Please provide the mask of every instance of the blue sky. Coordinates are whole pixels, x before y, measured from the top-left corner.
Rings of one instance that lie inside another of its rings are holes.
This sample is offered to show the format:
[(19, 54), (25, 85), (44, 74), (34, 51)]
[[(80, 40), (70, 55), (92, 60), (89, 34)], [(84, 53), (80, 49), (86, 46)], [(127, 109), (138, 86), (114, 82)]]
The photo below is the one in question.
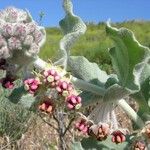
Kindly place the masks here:
[[(96, 23), (101, 21), (105, 21), (110, 18), (112, 22), (118, 22), (127, 20), (136, 19), (150, 20), (150, 0), (73, 0), (74, 6), (74, 10), (75, 14), (79, 15), (84, 21), (89, 22), (94, 22)], [(39, 19), (39, 14), (42, 10), (45, 14), (45, 16), (43, 20), (43, 25), (52, 27), (53, 26), (58, 26), (59, 22), (59, 20), (63, 18), (64, 14), (61, 3), (62, 3), (62, 0), (0, 0), (0, 9), (2, 9), (8, 6), (14, 6), (19, 8), (28, 9), (32, 15), (34, 19), (38, 21)]]

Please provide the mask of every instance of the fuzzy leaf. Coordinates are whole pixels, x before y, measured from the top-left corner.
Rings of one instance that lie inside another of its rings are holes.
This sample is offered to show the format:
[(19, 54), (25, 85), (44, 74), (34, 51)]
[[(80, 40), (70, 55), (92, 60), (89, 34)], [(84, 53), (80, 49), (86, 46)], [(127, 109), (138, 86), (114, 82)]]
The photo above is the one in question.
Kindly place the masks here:
[(85, 81), (96, 84), (97, 85), (104, 87), (104, 85), (107, 80), (109, 76), (104, 71), (100, 70), (100, 69), (96, 63), (92, 63), (88, 61), (85, 57), (81, 56), (71, 56), (68, 61), (68, 67), (71, 72), (73, 75), (74, 76)]
[[(150, 52), (149, 48), (142, 46), (135, 38), (134, 34), (129, 30), (124, 28), (118, 29), (112, 27), (108, 24), (107, 23), (106, 31), (109, 36), (113, 39), (115, 43), (115, 47), (111, 49), (110, 48), (110, 53), (112, 60), (113, 66), (118, 76), (119, 81), (118, 86), (116, 85), (109, 88), (108, 88), (106, 93), (104, 97), (104, 101), (106, 99), (110, 101), (114, 99), (115, 98), (114, 93), (115, 90), (116, 100), (123, 98), (131, 94), (135, 93), (139, 91), (142, 85), (141, 82), (143, 83), (150, 75), (149, 66), (150, 68), (149, 60), (150, 62)], [(122, 95), (119, 93), (123, 93)]]
[(82, 143), (82, 147), (86, 150), (127, 150), (128, 148), (128, 144), (129, 143), (125, 142), (121, 144), (118, 144), (118, 145), (111, 142), (111, 138), (109, 138), (111, 137), (107, 138), (107, 140), (101, 142), (96, 140), (92, 138), (84, 138), (81, 143)]
[[(139, 79), (143, 70), (145, 66), (146, 63), (147, 65), (149, 60), (150, 54), (150, 50), (146, 47), (142, 46), (135, 38), (134, 34), (129, 30), (124, 28), (118, 29), (112, 27), (108, 24), (106, 28), (106, 31), (109, 36), (114, 40), (115, 44), (115, 48), (110, 49), (110, 53), (112, 60), (113, 66), (115, 70), (117, 73), (119, 81), (121, 86), (128, 88), (131, 92), (135, 92), (139, 90), (140, 88), (139, 83)], [(138, 64), (138, 68), (137, 66)]]
[(63, 65), (65, 68), (67, 64), (68, 54), (69, 56), (71, 46), (72, 46), (79, 37), (84, 34), (86, 30), (86, 26), (82, 20), (82, 19), (77, 16), (74, 15), (73, 10), (73, 6), (71, 0), (64, 0), (64, 9), (66, 13), (66, 14), (65, 18), (60, 21), (60, 26), (64, 34), (64, 36), (61, 40), (60, 43), (60, 47), (59, 52), (62, 58), (55, 63), (55, 64), (59, 65)]
[(72, 150), (83, 150), (81, 143), (82, 142), (73, 142), (72, 145)]
[[(102, 88), (103, 90), (105, 89), (104, 85), (107, 80), (109, 76), (104, 71), (100, 70), (97, 64), (96, 63), (92, 63), (88, 61), (85, 57), (81, 56), (70, 56), (68, 62), (68, 68), (70, 72), (71, 70), (72, 75), (78, 78), (97, 86)], [(84, 91), (79, 95), (82, 97), (83, 106), (86, 106), (94, 103), (100, 100), (101, 99), (102, 101), (102, 97), (92, 92)], [(90, 90), (91, 87), (87, 88)], [(75, 85), (78, 86), (78, 84)], [(80, 88), (79, 86), (78, 88)], [(84, 90), (83, 88), (82, 90)]]

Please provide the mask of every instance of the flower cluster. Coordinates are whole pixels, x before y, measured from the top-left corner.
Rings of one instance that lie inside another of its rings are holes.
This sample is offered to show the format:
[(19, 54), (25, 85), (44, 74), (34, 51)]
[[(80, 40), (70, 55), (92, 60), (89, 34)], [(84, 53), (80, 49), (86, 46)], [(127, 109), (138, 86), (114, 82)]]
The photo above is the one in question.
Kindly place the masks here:
[(122, 129), (112, 130), (110, 124), (106, 123), (100, 122), (97, 124), (95, 124), (90, 120), (84, 116), (80, 116), (82, 117), (79, 117), (75, 123), (75, 130), (76, 128), (78, 132), (79, 130), (79, 134), (82, 134), (84, 136), (85, 134), (99, 141), (103, 141), (107, 139), (108, 136), (111, 136), (112, 142), (117, 144), (122, 143), (126, 141), (126, 136), (128, 133), (128, 131), (124, 129)]
[[(24, 82), (24, 89), (30, 93), (31, 94), (35, 95), (37, 93), (38, 95), (39, 90), (47, 91), (48, 88), (50, 91), (49, 96), (47, 96), (51, 98), (51, 101), (56, 101), (53, 103), (60, 103), (59, 100), (59, 99), (64, 101), (66, 106), (67, 110), (76, 110), (80, 108), (81, 106), (81, 97), (77, 96), (77, 93), (75, 89), (70, 81), (71, 80), (66, 77), (61, 75), (61, 71), (59, 70), (60, 68), (52, 66), (52, 67), (43, 71), (38, 74), (37, 73), (37, 77), (33, 78), (26, 79)], [(42, 111), (49, 111), (51, 108), (48, 107), (52, 104), (46, 101), (48, 100), (44, 100), (43, 99), (42, 104), (39, 105), (39, 109)]]
[(29, 12), (12, 7), (9, 7), (5, 9), (0, 11), (0, 59), (5, 59), (13, 57), (18, 58), (14, 56), (21, 52), (21, 53), (25, 55), (20, 55), (20, 57), (25, 57), (23, 56), (31, 57), (36, 56), (38, 53), (40, 48), (45, 40), (45, 32), (44, 28), (38, 26), (36, 22), (33, 21), (29, 13)]

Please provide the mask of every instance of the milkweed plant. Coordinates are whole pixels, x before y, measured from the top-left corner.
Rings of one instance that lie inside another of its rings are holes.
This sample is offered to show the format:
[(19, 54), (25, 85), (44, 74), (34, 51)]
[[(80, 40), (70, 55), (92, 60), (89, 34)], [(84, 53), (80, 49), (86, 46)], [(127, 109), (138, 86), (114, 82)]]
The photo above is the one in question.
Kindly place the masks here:
[[(65, 139), (66, 134), (71, 135), (71, 149), (76, 150), (105, 149), (146, 150), (150, 149), (150, 52), (149, 48), (142, 45), (137, 41), (132, 31), (125, 28), (118, 29), (112, 26), (108, 21), (106, 25), (106, 33), (114, 42), (114, 47), (108, 49), (110, 54), (115, 74), (108, 74), (100, 69), (96, 63), (91, 63), (83, 56), (71, 56), (70, 50), (72, 46), (86, 30), (86, 26), (82, 19), (73, 14), (73, 6), (71, 0), (64, 0), (63, 5), (65, 12), (65, 17), (60, 22), (60, 26), (64, 36), (60, 41), (59, 54), (57, 62), (45, 61), (39, 58), (38, 54), (42, 45), (44, 44), (46, 37), (45, 29), (37, 24), (32, 18), (28, 11), (10, 7), (0, 11), (0, 68), (4, 73), (4, 77), (0, 80), (3, 91), (7, 91), (7, 99), (12, 103), (21, 105), (30, 111), (40, 114), (41, 118), (45, 116), (53, 118), (58, 126), (53, 125), (51, 122), (46, 122), (58, 132), (59, 138), (59, 149), (66, 150), (67, 146)], [(131, 119), (133, 121), (134, 131), (130, 131), (126, 128), (120, 127), (117, 119), (115, 110), (116, 106), (120, 106)], [(127, 103), (126, 99), (130, 97), (138, 103), (139, 107), (137, 112)], [(94, 107), (88, 115), (84, 110), (90, 106)]]

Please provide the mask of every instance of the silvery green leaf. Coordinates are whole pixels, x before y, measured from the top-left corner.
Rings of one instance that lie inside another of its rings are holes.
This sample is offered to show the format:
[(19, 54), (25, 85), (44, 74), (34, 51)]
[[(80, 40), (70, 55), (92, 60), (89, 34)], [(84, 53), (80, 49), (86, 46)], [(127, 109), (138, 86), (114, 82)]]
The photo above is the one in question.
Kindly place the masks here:
[(142, 46), (136, 39), (133, 33), (129, 30), (125, 28), (118, 29), (110, 26), (111, 25), (107, 24), (106, 31), (109, 36), (113, 39), (115, 43), (115, 47), (109, 50), (112, 60), (113, 66), (118, 76), (119, 81), (121, 86), (128, 88), (131, 92), (132, 93), (136, 92), (140, 90), (140, 79), (142, 75), (142, 71), (144, 70), (145, 66), (146, 63), (147, 65), (150, 57), (150, 52), (149, 48)]
[(75, 140), (72, 144), (72, 150), (84, 150), (81, 144), (81, 142), (75, 142)]
[[(93, 104), (98, 101), (102, 100), (103, 92), (101, 97), (100, 95), (101, 92), (102, 91), (104, 91), (105, 87), (105, 83), (109, 77), (106, 72), (105, 72), (101, 70), (100, 69), (96, 63), (92, 63), (88, 61), (85, 57), (81, 56), (70, 56), (68, 60), (68, 70), (71, 71), (72, 75), (80, 79), (81, 79), (86, 82), (91, 83), (91, 85), (95, 85), (100, 88), (101, 88), (101, 91), (100, 90), (97, 89), (94, 93), (92, 86), (90, 86), (86, 85), (87, 88), (80, 88), (84, 91), (79, 95), (82, 97), (83, 102), (83, 106), (87, 106), (88, 105)], [(81, 81), (80, 84), (74, 83), (79, 89), (80, 87)], [(91, 92), (89, 92), (90, 90), (91, 88)], [(99, 93), (99, 95), (97, 94), (95, 93)], [(88, 91), (87, 89), (88, 87)]]
[(99, 141), (93, 138), (83, 138), (82, 142), (81, 140), (82, 147), (86, 150), (127, 150), (131, 149), (129, 147), (129, 143), (127, 141), (120, 144), (116, 144), (111, 142), (111, 137), (109, 137), (104, 141)]
[(111, 86), (106, 90), (104, 97), (103, 96), (104, 101), (114, 101), (119, 100), (126, 97), (127, 96), (131, 94), (130, 91), (123, 87), (117, 84), (115, 84)]
[(81, 56), (71, 56), (70, 58), (69, 56), (68, 64), (68, 68), (70, 72), (71, 70), (72, 75), (78, 78), (91, 83), (98, 85), (102, 87), (104, 87), (105, 82), (106, 82), (109, 77), (106, 72), (102, 71), (98, 66), (96, 63), (92, 63), (88, 61), (85, 57)]
[[(108, 24), (107, 23), (106, 31), (109, 36), (113, 39), (115, 43), (115, 47), (110, 49), (110, 53), (114, 69), (116, 72), (118, 76), (119, 81), (118, 85), (113, 86), (108, 88), (105, 94), (104, 99), (106, 99), (109, 101), (114, 100), (115, 97), (117, 101), (118, 99), (123, 98), (131, 94), (133, 94), (140, 91), (140, 88), (142, 91), (142, 84), (144, 87), (144, 84), (148, 77), (150, 77), (150, 63), (149, 65), (150, 57), (150, 52), (149, 48), (142, 46), (136, 39), (133, 33), (129, 30), (124, 28), (118, 29), (112, 27)], [(146, 94), (145, 94), (144, 98), (147, 94), (148, 97), (147, 91), (144, 90)]]
[(70, 52), (70, 49), (71, 47), (80, 36), (84, 34), (86, 30), (86, 26), (80, 17), (74, 15), (73, 10), (73, 6), (71, 0), (64, 0), (64, 9), (66, 14), (65, 18), (60, 21), (60, 26), (64, 34), (64, 37), (61, 39), (60, 44), (59, 54), (61, 55), (61, 59), (56, 62), (55, 64), (58, 65), (64, 65), (62, 66), (66, 67), (67, 63), (68, 56)]

